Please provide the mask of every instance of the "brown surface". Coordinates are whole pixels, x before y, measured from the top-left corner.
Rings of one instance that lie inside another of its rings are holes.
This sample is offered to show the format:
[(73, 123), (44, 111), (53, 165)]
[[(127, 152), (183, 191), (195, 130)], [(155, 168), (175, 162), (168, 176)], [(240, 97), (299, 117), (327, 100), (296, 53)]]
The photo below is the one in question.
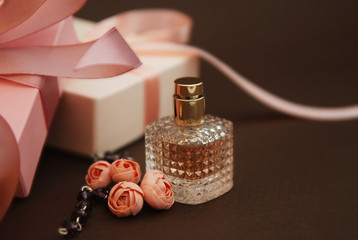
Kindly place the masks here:
[[(147, 206), (135, 217), (118, 219), (102, 206), (96, 206), (85, 228), (75, 239), (200, 239), (358, 239), (358, 121), (331, 123), (320, 123), (294, 119), (277, 114), (257, 103), (204, 63), (201, 74), (206, 82), (208, 112), (228, 118), (235, 122), (235, 173), (233, 190), (216, 200), (197, 206), (175, 204), (170, 211), (154, 211)], [(192, 43), (209, 50), (230, 64), (255, 82), (279, 95), (301, 103), (325, 106), (358, 103), (357, 62), (358, 49), (357, 16), (358, 1), (258, 1), (254, 0), (236, 1), (138, 1), (97, 1), (91, 0), (77, 16), (98, 20), (128, 9), (150, 7), (172, 7), (183, 11), (194, 17), (195, 25)], [(56, 227), (70, 216), (78, 190), (84, 182), (84, 176), (89, 164), (88, 160), (70, 154), (45, 148), (30, 197), (15, 200), (0, 226), (0, 239), (57, 239)], [(144, 169), (144, 142), (140, 140), (127, 148)]]

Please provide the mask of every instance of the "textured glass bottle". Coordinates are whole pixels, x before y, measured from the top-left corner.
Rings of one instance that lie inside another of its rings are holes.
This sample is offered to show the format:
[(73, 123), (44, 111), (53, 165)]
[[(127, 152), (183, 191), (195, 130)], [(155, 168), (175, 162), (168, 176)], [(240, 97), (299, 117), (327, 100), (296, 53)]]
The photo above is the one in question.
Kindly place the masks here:
[(163, 171), (173, 184), (175, 200), (182, 203), (193, 204), (200, 204), (215, 198), (223, 194), (231, 189), (233, 185), (233, 125), (230, 121), (210, 115), (205, 115), (205, 102), (203, 94), (203, 84), (199, 78), (180, 78), (175, 81), (174, 110), (174, 117), (165, 117), (148, 125), (145, 132), (146, 152), (146, 171), (155, 169)]

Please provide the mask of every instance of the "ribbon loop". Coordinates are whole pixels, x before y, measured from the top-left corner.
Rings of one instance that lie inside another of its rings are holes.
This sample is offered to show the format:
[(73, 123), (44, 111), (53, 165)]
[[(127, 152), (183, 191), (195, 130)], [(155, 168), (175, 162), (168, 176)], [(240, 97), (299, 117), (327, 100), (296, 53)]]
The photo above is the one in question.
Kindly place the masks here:
[(192, 25), (192, 21), (189, 16), (178, 11), (169, 9), (144, 9), (140, 10), (133, 10), (116, 15), (103, 20), (96, 24), (92, 31), (86, 36), (86, 40), (91, 40), (97, 38), (107, 31), (112, 27), (116, 27), (120, 33), (124, 36), (131, 46), (134, 44), (144, 42), (167, 42), (186, 43), (189, 41)]
[(114, 29), (101, 38), (95, 41), (78, 44), (59, 46), (31, 46), (15, 48), (8, 48), (0, 49), (0, 64), (2, 67), (0, 70), (0, 75), (19, 74), (28, 74), (63, 77), (82, 78), (99, 78), (115, 76), (128, 71), (140, 65), (140, 63), (138, 59), (121, 36)]

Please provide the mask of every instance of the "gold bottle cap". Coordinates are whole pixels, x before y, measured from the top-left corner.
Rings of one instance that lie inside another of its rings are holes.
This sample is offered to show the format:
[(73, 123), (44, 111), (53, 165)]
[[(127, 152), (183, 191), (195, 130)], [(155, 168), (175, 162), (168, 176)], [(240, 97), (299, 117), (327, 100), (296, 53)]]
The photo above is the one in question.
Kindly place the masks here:
[(186, 77), (175, 80), (174, 108), (174, 117), (176, 125), (187, 126), (195, 126), (200, 125), (204, 123), (205, 111), (205, 102), (203, 86), (203, 82), (199, 78), (193, 77)]

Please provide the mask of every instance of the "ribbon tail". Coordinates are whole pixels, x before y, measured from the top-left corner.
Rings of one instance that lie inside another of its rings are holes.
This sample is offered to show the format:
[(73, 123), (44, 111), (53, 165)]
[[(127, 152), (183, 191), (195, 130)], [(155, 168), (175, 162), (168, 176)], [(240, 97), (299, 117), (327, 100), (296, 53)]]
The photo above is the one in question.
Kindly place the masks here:
[(245, 92), (258, 101), (267, 106), (275, 110), (285, 114), (304, 119), (323, 121), (337, 121), (358, 119), (358, 105), (345, 106), (339, 107), (321, 107), (309, 106), (296, 103), (282, 98), (269, 92), (253, 83), (241, 75), (228, 65), (210, 53), (197, 47), (170, 43), (149, 43), (135, 46), (134, 50), (138, 53), (149, 53), (153, 52), (174, 53), (183, 53), (187, 52), (196, 54), (209, 63), (232, 81)]

